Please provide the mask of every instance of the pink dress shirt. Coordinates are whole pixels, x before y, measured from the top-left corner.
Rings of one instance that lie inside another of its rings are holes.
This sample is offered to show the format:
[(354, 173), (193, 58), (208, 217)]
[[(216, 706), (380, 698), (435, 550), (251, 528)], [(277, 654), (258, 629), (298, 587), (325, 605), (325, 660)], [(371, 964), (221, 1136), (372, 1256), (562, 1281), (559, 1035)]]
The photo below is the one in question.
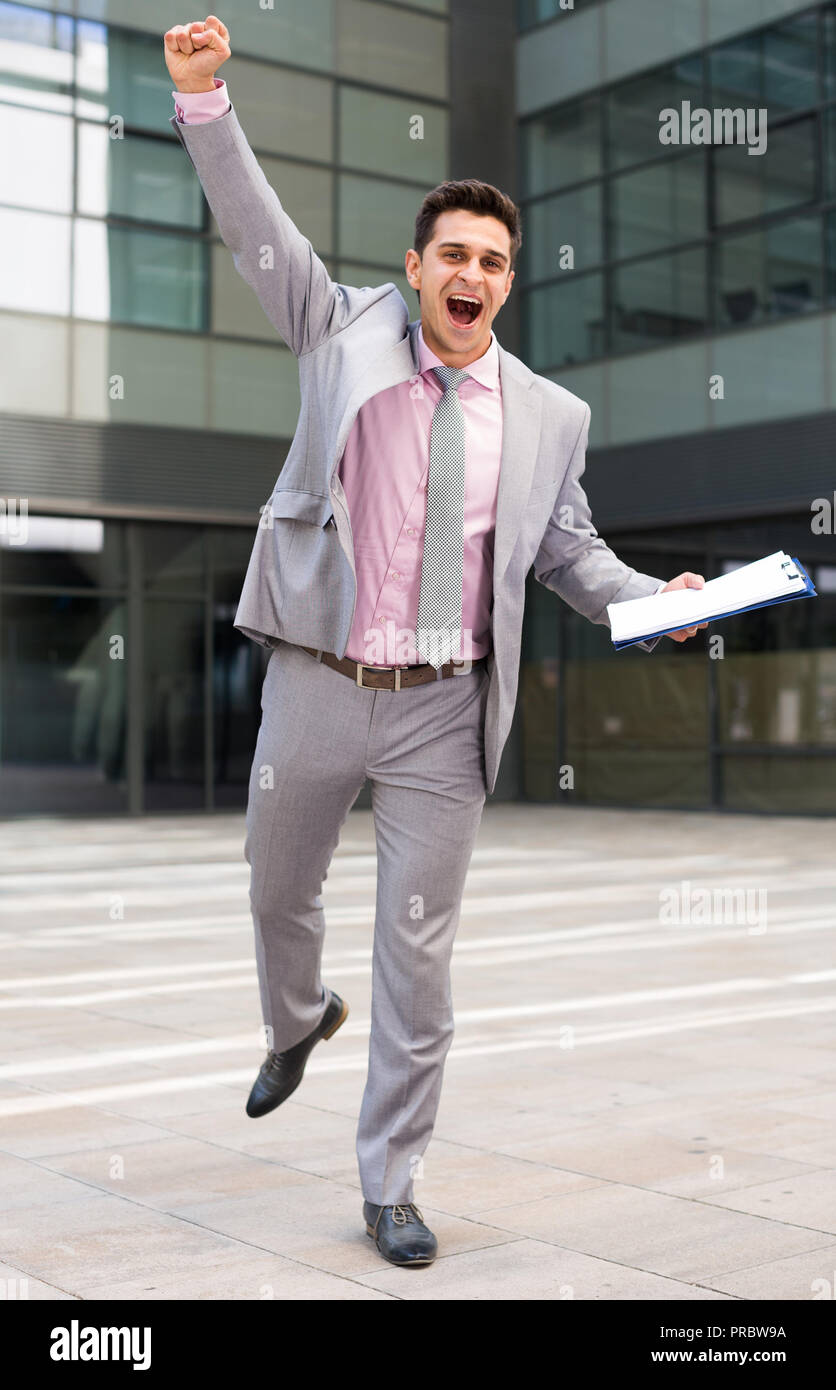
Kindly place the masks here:
[[(376, 394), (359, 409), (338, 467), (352, 527), (357, 583), (357, 603), (345, 655), (369, 665), (393, 666), (420, 663), (415, 641), (426, 513), (431, 423), (443, 387), (431, 368), (443, 365), (418, 332), (419, 373), (408, 381)], [(486, 354), (466, 367), (469, 377), (458, 390), (465, 420), (465, 485), (461, 659), (474, 660), (490, 652), (493, 552), (503, 424), (498, 346), (494, 334)], [(178, 121), (189, 123), (214, 119), (230, 109), (225, 83), (216, 77), (214, 93), (173, 93)]]

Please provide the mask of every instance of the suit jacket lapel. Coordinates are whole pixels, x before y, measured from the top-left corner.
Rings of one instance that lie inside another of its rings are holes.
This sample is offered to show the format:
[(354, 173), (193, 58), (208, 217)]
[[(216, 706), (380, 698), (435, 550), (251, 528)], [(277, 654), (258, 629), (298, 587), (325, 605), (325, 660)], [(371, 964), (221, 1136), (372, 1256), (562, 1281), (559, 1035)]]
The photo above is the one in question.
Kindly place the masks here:
[(533, 376), (524, 365), (500, 347), (500, 379), (502, 392), (503, 430), (494, 545), (493, 580), (495, 592), (504, 574), (520, 532), (523, 513), (529, 494), (538, 452), (541, 427), (542, 403), (538, 393), (532, 391)]

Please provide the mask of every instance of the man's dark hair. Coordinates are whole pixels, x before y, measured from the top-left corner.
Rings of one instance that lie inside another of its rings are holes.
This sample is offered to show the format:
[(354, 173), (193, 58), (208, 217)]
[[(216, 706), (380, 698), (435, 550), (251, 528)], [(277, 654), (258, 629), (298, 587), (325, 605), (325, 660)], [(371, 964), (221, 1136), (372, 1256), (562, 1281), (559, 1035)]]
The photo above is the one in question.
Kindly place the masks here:
[(443, 182), (427, 194), (416, 217), (414, 247), (421, 258), (427, 244), (432, 240), (437, 218), (441, 213), (452, 210), (462, 210), (496, 218), (507, 227), (511, 238), (510, 269), (513, 268), (522, 241), (521, 218), (519, 209), (512, 199), (490, 184), (473, 179)]

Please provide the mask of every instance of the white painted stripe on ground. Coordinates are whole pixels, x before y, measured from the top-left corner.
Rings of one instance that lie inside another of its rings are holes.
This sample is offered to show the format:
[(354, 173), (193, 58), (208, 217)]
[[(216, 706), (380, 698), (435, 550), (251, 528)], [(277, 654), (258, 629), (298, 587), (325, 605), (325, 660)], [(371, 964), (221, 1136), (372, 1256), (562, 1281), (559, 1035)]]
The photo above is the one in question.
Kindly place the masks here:
[[(164, 877), (173, 884), (197, 882), (203, 884), (209, 876), (215, 881), (222, 879), (249, 880), (250, 869), (246, 862), (203, 859), (195, 863), (169, 862), (147, 865), (114, 865), (112, 859), (106, 868), (93, 867), (64, 871), (41, 871), (0, 875), (0, 896), (13, 900), (18, 892), (25, 898), (64, 888), (73, 897), (83, 888), (102, 886), (116, 893)], [(537, 851), (530, 854), (525, 861), (509, 863), (500, 852), (483, 859), (472, 855), (468, 875), (476, 878), (523, 877), (529, 873), (557, 873), (561, 876), (575, 877), (588, 875), (617, 874), (629, 877), (658, 870), (660, 863), (657, 857), (591, 858), (565, 851)], [(739, 863), (745, 864), (747, 873), (781, 870), (789, 862), (785, 856), (741, 860), (726, 854), (673, 855), (664, 866), (691, 871), (708, 868), (733, 868)], [(357, 887), (357, 862), (334, 859), (329, 867), (328, 880)], [(377, 857), (371, 854), (362, 865), (364, 886), (373, 885), (376, 877)]]
[[(454, 964), (482, 967), (512, 964), (532, 960), (542, 961), (568, 955), (583, 955), (632, 951), (668, 949), (672, 946), (704, 946), (720, 940), (726, 942), (748, 938), (747, 928), (729, 927), (709, 932), (702, 928), (687, 934), (671, 935), (671, 930), (645, 937), (626, 937), (614, 943), (611, 938), (601, 941), (590, 941), (480, 955), (473, 953), (459, 960), (454, 946)], [(216, 979), (199, 981), (192, 979), (170, 983), (62, 996), (43, 995), (0, 1000), (0, 1013), (21, 1009), (83, 1007), (96, 1003), (108, 1003), (126, 999), (178, 993), (191, 993), (252, 987), (256, 981), (255, 965), (250, 962), (248, 974), (238, 977), (222, 976)], [(830, 917), (793, 923), (780, 927), (772, 927), (758, 939), (765, 940), (809, 930), (834, 929), (836, 923)], [(372, 963), (354, 965), (332, 965), (327, 955), (322, 963), (324, 972), (339, 974), (340, 978), (371, 975)]]
[[(247, 914), (201, 915), (177, 918), (156, 918), (131, 924), (129, 920), (34, 928), (19, 932), (0, 934), (0, 948), (50, 949), (55, 948), (74, 949), (78, 938), (102, 938), (113, 942), (143, 939), (149, 941), (159, 937), (186, 939), (202, 935), (241, 934), (252, 931), (252, 917)], [(658, 911), (653, 917), (626, 918), (622, 915), (617, 922), (559, 929), (552, 933), (529, 933), (533, 940), (555, 938), (567, 934), (617, 933), (630, 931), (638, 926), (659, 925)], [(374, 925), (374, 904), (365, 910), (325, 907), (327, 927)], [(490, 910), (480, 905), (477, 912), (470, 913), (468, 898), (463, 902), (462, 919), (478, 915), (502, 915), (507, 900), (495, 897), (481, 902), (490, 904)], [(815, 908), (811, 902), (805, 909), (810, 921), (815, 914), (836, 918), (832, 898)], [(797, 913), (797, 906), (781, 908), (769, 907), (769, 921), (779, 921)], [(795, 884), (782, 891), (796, 896)], [(514, 936), (506, 939), (510, 944), (522, 938)]]
[[(533, 1036), (471, 1046), (466, 1043), (457, 1046), (455, 1039), (448, 1053), (448, 1061), (545, 1048), (560, 1056), (582, 1047), (629, 1041), (770, 1019), (798, 1017), (835, 1010), (836, 995), (826, 999), (814, 1001), (804, 1000), (773, 1007), (731, 1010), (725, 1013), (698, 1014), (647, 1021), (639, 1025), (630, 1024), (602, 1031), (584, 1033), (579, 1029), (574, 1032), (574, 1048), (565, 1048), (563, 1036)], [(149, 1081), (86, 1088), (69, 1092), (29, 1095), (0, 1100), (0, 1118), (61, 1110), (84, 1105), (106, 1105), (132, 1098), (211, 1088), (218, 1085), (251, 1085), (255, 1075), (254, 1068), (249, 1068), (156, 1079)], [(352, 1056), (331, 1062), (313, 1057), (306, 1068), (306, 1077), (344, 1072), (365, 1072), (369, 1053), (365, 1050)]]
[[(247, 969), (253, 965), (253, 956), (209, 962), (195, 962), (191, 960), (164, 966), (152, 965), (91, 971), (61, 972), (50, 975), (0, 978), (0, 991), (34, 987), (65, 986), (72, 983), (89, 983), (157, 976), (162, 977), (185, 973), (212, 973), (223, 970)], [(591, 924), (581, 927), (470, 938), (464, 937), (455, 940), (453, 949), (456, 954), (507, 948), (514, 950), (527, 946), (541, 946), (573, 940), (589, 940), (599, 936), (628, 935), (640, 929), (659, 927), (658, 916), (625, 921)], [(354, 960), (371, 961), (372, 947), (348, 948), (327, 952), (327, 962), (330, 969), (338, 969), (341, 963)], [(836, 926), (836, 915), (832, 906), (828, 904), (807, 920), (826, 919), (823, 924)], [(795, 918), (794, 910), (786, 908), (774, 912), (770, 920), (772, 925)], [(694, 932), (695, 928), (666, 928), (665, 941), (668, 929)], [(168, 929), (172, 923), (158, 924)]]
[[(742, 977), (690, 985), (668, 986), (603, 994), (575, 996), (533, 1004), (513, 1004), (455, 1011), (456, 1027), (559, 1015), (599, 1009), (627, 1008), (692, 999), (778, 990), (803, 984), (829, 983), (836, 980), (836, 969), (816, 973), (812, 978), (799, 974), (774, 977)], [(0, 1080), (55, 1071), (65, 1072), (140, 1061), (151, 1061), (255, 1045), (261, 1042), (260, 1032), (237, 1034), (225, 1039), (202, 1039), (185, 1043), (118, 1049), (81, 1058), (68, 1057), (47, 1061), (38, 1059), (0, 1066)], [(371, 1025), (371, 1017), (361, 1017), (343, 1025), (341, 1034), (355, 1033), (368, 1036)], [(155, 994), (162, 991), (155, 988), (146, 992)]]
[[(625, 882), (621, 879), (612, 884), (502, 895), (498, 890), (485, 897), (466, 896), (462, 906), (462, 915), (489, 914), (494, 915), (512, 911), (520, 912), (553, 906), (569, 906), (613, 901), (622, 904), (658, 898), (662, 889), (678, 888), (683, 877), (672, 871), (650, 881)], [(3, 906), (6, 912), (44, 914), (49, 911), (66, 917), (68, 911), (98, 911), (106, 918), (115, 898), (121, 900), (126, 914), (138, 908), (169, 908), (179, 903), (191, 905), (202, 900), (215, 904), (227, 898), (239, 904), (248, 894), (235, 884), (227, 891), (207, 884), (203, 898), (191, 888), (177, 889), (162, 888), (122, 893), (115, 887), (108, 893), (79, 893), (68, 899), (66, 895), (46, 895), (10, 901)], [(690, 879), (692, 893), (701, 890), (765, 890), (770, 896), (813, 891), (819, 886), (832, 891), (833, 874), (829, 871), (820, 875), (772, 880), (743, 873), (725, 874), (723, 881), (704, 883)], [(365, 921), (373, 910), (373, 884), (370, 880), (368, 904), (341, 908), (326, 902), (325, 909), (329, 919), (336, 921)], [(335, 890), (329, 886), (327, 897)]]

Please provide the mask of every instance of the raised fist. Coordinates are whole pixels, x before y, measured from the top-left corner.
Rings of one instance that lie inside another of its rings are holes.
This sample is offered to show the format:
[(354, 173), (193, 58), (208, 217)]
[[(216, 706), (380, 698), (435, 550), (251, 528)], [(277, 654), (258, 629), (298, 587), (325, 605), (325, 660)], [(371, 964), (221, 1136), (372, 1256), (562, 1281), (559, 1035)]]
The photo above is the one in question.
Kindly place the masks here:
[(214, 74), (231, 53), (228, 28), (215, 16), (210, 14), (205, 21), (195, 21), (185, 25), (176, 25), (164, 34), (164, 51), (167, 68), (177, 89), (184, 92), (214, 91)]

